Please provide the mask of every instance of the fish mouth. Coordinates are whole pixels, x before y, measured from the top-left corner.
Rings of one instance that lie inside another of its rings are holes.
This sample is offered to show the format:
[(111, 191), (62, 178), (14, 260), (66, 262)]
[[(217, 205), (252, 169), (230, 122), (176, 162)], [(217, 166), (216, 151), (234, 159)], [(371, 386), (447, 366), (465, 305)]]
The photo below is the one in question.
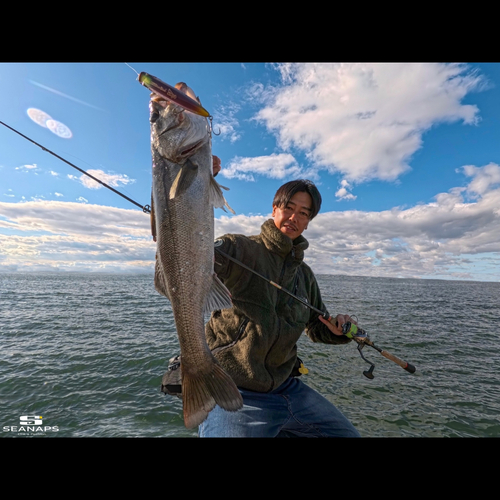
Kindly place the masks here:
[(202, 145), (205, 141), (204, 140), (200, 140), (193, 145), (179, 152), (179, 157), (182, 158), (188, 157), (194, 154)]

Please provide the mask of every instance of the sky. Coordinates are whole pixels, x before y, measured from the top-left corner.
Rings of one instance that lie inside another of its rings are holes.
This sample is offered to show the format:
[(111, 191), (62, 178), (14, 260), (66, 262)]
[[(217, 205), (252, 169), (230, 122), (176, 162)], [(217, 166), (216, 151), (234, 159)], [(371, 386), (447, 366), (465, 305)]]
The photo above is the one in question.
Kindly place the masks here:
[[(118, 190), (141, 205), (151, 204), (151, 158), (148, 90), (137, 81), (138, 72), (146, 71), (171, 85), (183, 80), (190, 86), (213, 117), (212, 153), (222, 159), (222, 168), (217, 181), (230, 189), (223, 193), (236, 215), (215, 209), (215, 236), (227, 233), (256, 234), (271, 214), (274, 194), (284, 182), (303, 177), (315, 182), (323, 198), (322, 209), (304, 234), (310, 245), (304, 259), (317, 274), (500, 282), (500, 63), (159, 63), (130, 61), (109, 63), (0, 63), (0, 121)], [(127, 200), (108, 190), (46, 151), (0, 124), (0, 272), (55, 271), (153, 273), (155, 250), (149, 216)]]

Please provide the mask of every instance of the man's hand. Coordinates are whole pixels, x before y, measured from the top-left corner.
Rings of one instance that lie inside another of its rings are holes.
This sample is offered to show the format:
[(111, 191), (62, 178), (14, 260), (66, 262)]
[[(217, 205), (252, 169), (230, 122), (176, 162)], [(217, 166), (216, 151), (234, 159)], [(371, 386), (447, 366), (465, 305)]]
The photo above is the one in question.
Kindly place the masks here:
[(329, 320), (325, 320), (322, 316), (319, 316), (320, 321), (326, 325), (330, 331), (336, 335), (341, 336), (343, 335), (342, 330), (342, 325), (348, 322), (352, 323), (357, 325), (357, 322), (348, 315), (344, 315), (340, 314), (334, 318), (330, 317)]

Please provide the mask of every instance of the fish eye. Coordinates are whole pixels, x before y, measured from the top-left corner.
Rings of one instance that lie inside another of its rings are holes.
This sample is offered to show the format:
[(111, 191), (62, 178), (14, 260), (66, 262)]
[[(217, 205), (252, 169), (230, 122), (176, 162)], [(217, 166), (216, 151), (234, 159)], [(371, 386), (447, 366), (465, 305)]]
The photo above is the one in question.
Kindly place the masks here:
[(159, 118), (159, 112), (157, 111), (153, 111), (150, 116), (150, 122), (153, 123)]
[(184, 109), (183, 108), (179, 106), (175, 106), (172, 112), (174, 116), (179, 116), (182, 120), (184, 117), (183, 113)]

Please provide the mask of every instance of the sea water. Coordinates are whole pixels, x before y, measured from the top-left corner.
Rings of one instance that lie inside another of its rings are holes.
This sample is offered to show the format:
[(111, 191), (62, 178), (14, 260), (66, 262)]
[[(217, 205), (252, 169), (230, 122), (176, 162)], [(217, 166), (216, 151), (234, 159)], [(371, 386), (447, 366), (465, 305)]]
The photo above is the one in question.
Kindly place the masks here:
[[(0, 425), (2, 437), (197, 437), (197, 431), (184, 428), (181, 399), (160, 393), (161, 379), (170, 358), (180, 352), (170, 302), (155, 291), (151, 274), (134, 275), (58, 273), (0, 273)], [(353, 313), (376, 346), (414, 365), (417, 372), (409, 373), (371, 347), (365, 346), (361, 352), (375, 367), (372, 381), (362, 374), (371, 366), (362, 359), (354, 342), (340, 346), (312, 343), (304, 333), (298, 344), (299, 355), (310, 372), (301, 379), (326, 397), (344, 413), (364, 437), (481, 437), (500, 436), (500, 333), (500, 283), (357, 277), (320, 275), (318, 279), (324, 302), (330, 314)]]

